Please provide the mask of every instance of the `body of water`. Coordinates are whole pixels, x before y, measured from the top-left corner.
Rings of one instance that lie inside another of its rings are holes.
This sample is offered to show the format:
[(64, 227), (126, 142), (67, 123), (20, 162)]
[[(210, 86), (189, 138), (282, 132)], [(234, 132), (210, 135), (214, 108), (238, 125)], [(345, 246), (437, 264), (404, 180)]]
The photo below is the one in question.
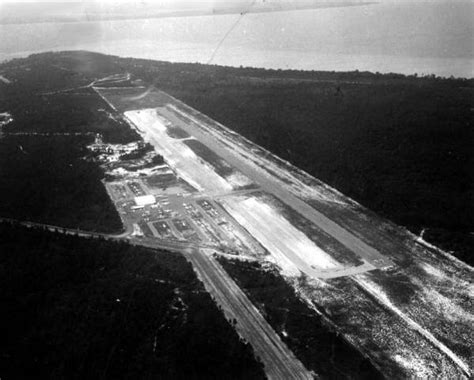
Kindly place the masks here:
[[(196, 62), (238, 66), (249, 66), (269, 68), (342, 71), (361, 70), (410, 74), (433, 74), (441, 76), (474, 77), (474, 2), (469, 2), (391, 2), (353, 7), (247, 14), (239, 20), (240, 15), (184, 17), (73, 23), (53, 23), (0, 25), (0, 60), (24, 56), (36, 52), (56, 50), (88, 50), (128, 57), (146, 58), (178, 62)], [(236, 26), (222, 42), (232, 25)]]

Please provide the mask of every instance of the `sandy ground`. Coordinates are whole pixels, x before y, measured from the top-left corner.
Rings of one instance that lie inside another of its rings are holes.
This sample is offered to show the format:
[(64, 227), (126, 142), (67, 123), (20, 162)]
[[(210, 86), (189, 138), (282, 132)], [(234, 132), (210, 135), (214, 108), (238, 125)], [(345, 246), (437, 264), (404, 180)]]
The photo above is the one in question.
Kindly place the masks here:
[(368, 352), (370, 357), (383, 368), (387, 377), (420, 378), (465, 379), (470, 378), (472, 371), (474, 339), (473, 328), (474, 324), (473, 305), (474, 295), (473, 270), (448, 259), (434, 254), (421, 247), (414, 246), (411, 251), (412, 262), (404, 267), (396, 267), (333, 280), (311, 279), (304, 286), (294, 283), (299, 292), (308, 303), (318, 309), (322, 309), (331, 316), (331, 320), (340, 331), (357, 346)]
[(231, 185), (221, 177), (216, 174), (209, 166), (205, 165), (199, 157), (185, 144), (180, 140), (171, 137), (166, 133), (167, 129), (163, 121), (158, 115), (155, 109), (142, 109), (144, 110), (130, 111), (125, 112), (125, 116), (135, 125), (145, 141), (152, 143), (158, 153), (164, 156), (168, 164), (173, 167), (180, 176), (186, 181), (199, 190), (204, 191), (219, 191), (223, 192), (232, 190)]
[(301, 271), (310, 276), (318, 276), (318, 270), (335, 269), (339, 266), (330, 256), (318, 247), (302, 232), (297, 229), (287, 220), (280, 215), (277, 210), (260, 200), (254, 197), (227, 197), (221, 201), (227, 211), (253, 236), (269, 251), (276, 263), (286, 275), (298, 276)]

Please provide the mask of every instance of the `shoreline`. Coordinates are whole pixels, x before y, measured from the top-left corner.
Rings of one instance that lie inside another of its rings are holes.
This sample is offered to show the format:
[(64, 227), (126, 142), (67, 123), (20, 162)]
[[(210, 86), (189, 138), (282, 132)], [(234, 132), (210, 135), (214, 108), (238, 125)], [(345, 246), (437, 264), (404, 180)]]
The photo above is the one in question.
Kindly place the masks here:
[[(441, 70), (434, 70), (431, 72), (425, 72), (402, 70), (394, 70), (379, 68), (378, 69), (358, 66), (351, 67), (327, 68), (327, 64), (320, 67), (285, 67), (281, 64), (254, 65), (243, 62), (240, 64), (232, 64), (223, 60), (216, 59), (214, 63), (207, 63), (206, 59), (197, 60), (191, 59), (185, 60), (179, 59), (170, 59), (170, 57), (151, 56), (147, 54), (136, 54), (118, 53), (113, 49), (105, 49), (95, 48), (91, 46), (78, 46), (73, 49), (62, 47), (37, 51), (33, 50), (24, 51), (13, 53), (4, 53), (0, 52), (0, 65), (16, 59), (25, 59), (30, 57), (31, 55), (49, 53), (77, 52), (81, 51), (127, 58), (142, 59), (180, 64), (199, 64), (209, 66), (231, 67), (236, 68), (259, 69), (271, 71), (284, 71), (305, 72), (349, 73), (357, 72), (362, 73), (368, 73), (374, 75), (386, 75), (390, 74), (408, 77), (416, 76), (419, 78), (435, 77), (441, 79), (470, 80), (474, 80), (474, 60), (468, 60), (463, 58), (435, 59), (442, 61), (452, 61), (457, 62), (471, 68), (471, 76), (465, 76), (461, 74), (449, 73), (442, 74)], [(386, 62), (393, 62), (393, 58), (401, 58), (378, 55), (379, 59)], [(431, 58), (411, 58), (407, 57), (406, 59), (411, 61), (418, 60), (426, 60)], [(150, 49), (140, 49), (147, 51), (156, 51), (151, 47)], [(285, 54), (283, 51), (278, 54)], [(333, 55), (332, 59), (337, 58)]]

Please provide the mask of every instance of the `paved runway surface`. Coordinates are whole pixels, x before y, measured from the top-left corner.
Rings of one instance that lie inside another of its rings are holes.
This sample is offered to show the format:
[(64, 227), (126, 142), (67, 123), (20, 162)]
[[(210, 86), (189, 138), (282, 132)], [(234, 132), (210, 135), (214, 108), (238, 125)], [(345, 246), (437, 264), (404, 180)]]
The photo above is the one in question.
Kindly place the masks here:
[[(283, 188), (278, 180), (271, 176), (264, 170), (250, 163), (238, 155), (237, 150), (232, 151), (213, 135), (204, 132), (202, 128), (197, 128), (184, 122), (171, 112), (164, 108), (158, 110), (171, 121), (179, 126), (211, 149), (231, 165), (239, 170), (260, 186), (264, 191), (273, 195), (330, 235), (367, 262), (377, 268), (391, 266), (392, 262), (373, 247), (369, 245), (324, 215)], [(227, 145), (229, 143), (228, 139), (224, 139)]]

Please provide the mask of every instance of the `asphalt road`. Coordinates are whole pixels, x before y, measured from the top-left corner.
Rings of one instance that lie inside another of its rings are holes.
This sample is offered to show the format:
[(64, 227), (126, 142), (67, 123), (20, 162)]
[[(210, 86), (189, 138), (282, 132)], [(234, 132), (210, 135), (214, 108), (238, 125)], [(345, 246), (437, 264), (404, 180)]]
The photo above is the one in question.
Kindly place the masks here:
[(199, 277), (208, 291), (222, 308), (228, 320), (237, 320), (235, 328), (241, 337), (251, 344), (256, 354), (264, 364), (265, 371), (269, 379), (313, 379), (314, 375), (306, 369), (288, 348), (248, 298), (216, 260), (207, 254), (195, 249), (189, 249), (185, 251), (185, 255), (192, 264)]

